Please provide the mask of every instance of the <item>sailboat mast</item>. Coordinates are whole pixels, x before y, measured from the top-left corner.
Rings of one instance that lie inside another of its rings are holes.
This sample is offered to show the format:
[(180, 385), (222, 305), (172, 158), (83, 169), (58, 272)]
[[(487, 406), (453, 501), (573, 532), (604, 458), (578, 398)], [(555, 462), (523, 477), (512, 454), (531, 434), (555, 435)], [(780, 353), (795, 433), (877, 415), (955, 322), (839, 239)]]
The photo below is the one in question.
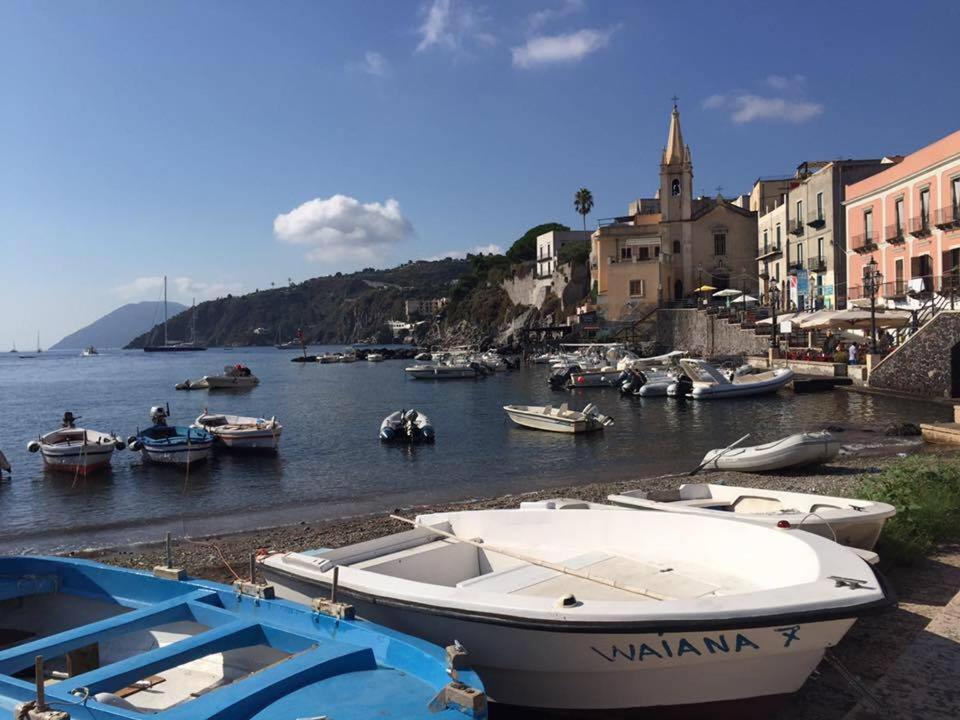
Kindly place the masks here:
[(167, 324), (167, 278), (165, 275), (163, 279), (164, 283), (163, 287), (164, 301), (164, 346), (168, 345)]
[(196, 340), (195, 327), (196, 326), (195, 319), (195, 297), (192, 301), (191, 318), (191, 344), (195, 344)]

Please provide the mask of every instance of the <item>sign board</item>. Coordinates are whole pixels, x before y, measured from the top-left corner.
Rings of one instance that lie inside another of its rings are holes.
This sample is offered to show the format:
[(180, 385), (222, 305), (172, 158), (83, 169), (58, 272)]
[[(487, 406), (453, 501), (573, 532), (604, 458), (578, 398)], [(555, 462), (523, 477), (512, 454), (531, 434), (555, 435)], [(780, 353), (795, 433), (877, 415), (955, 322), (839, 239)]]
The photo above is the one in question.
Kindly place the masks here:
[(787, 334), (792, 333), (793, 329), (793, 324), (790, 320), (786, 320), (779, 323), (779, 327), (780, 333)]

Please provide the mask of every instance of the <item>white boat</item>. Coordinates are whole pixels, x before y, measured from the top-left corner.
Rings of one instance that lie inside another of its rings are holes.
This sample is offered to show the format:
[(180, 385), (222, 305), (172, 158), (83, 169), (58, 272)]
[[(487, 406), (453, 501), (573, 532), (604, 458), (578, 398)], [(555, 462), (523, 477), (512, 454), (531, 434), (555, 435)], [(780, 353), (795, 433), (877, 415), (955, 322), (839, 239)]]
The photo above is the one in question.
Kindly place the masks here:
[(709, 399), (746, 396), (775, 392), (790, 383), (794, 376), (793, 370), (786, 368), (778, 368), (759, 373), (743, 375), (729, 378), (715, 366), (703, 360), (683, 358), (678, 361), (683, 375), (668, 388), (668, 396), (689, 396), (695, 399)]
[(193, 385), (187, 389), (204, 387), (208, 389), (237, 389), (250, 388), (259, 384), (259, 380), (246, 365), (237, 364), (224, 367), (223, 375), (204, 375), (199, 382), (194, 381)]
[(270, 419), (204, 412), (195, 421), (191, 427), (207, 430), (214, 437), (215, 441), (231, 449), (243, 449), (278, 452), (283, 428), (274, 416)]
[(615, 366), (605, 366), (600, 368), (592, 370), (582, 370), (571, 372), (567, 383), (567, 387), (574, 388), (609, 387), (617, 386), (619, 382), (621, 373)]
[(45, 434), (26, 445), (30, 452), (40, 452), (46, 468), (82, 475), (87, 475), (110, 465), (114, 451), (124, 447), (124, 440), (111, 433), (106, 433), (95, 430), (75, 427), (75, 421), (79, 419), (70, 412), (65, 412), (60, 429)]
[(153, 425), (137, 432), (127, 440), (127, 447), (132, 451), (141, 452), (144, 459), (151, 462), (187, 468), (196, 463), (205, 461), (209, 457), (215, 438), (205, 429), (188, 426), (168, 425), (169, 411), (161, 406), (153, 406), (150, 417)]
[(414, 379), (451, 379), (476, 378), (485, 372), (475, 363), (441, 363), (439, 364), (418, 364), (405, 368), (405, 372)]
[(81, 356), (85, 356), (85, 357), (98, 355), (98, 352), (94, 346), (89, 346), (82, 351)]
[(702, 469), (711, 470), (729, 470), (745, 472), (764, 472), (781, 469), (825, 463), (836, 457), (841, 448), (841, 443), (827, 431), (809, 433), (799, 433), (768, 443), (752, 446), (715, 449), (707, 452), (702, 461)]
[(435, 431), (430, 419), (424, 414), (414, 409), (396, 411), (390, 414), (382, 421), (379, 432), (380, 439), (384, 442), (431, 443), (435, 441)]
[(357, 356), (353, 353), (347, 353), (340, 355), (339, 360), (340, 363), (352, 363), (357, 361)]
[(799, 690), (828, 648), (837, 645), (859, 616), (893, 604), (874, 570), (849, 549), (810, 533), (773, 529), (751, 523), (682, 514), (588, 510), (526, 509), (465, 511), (419, 516), (416, 529), (334, 550), (269, 554), (260, 560), (265, 575), (282, 597), (302, 602), (327, 594), (337, 569), (338, 595), (366, 619), (440, 643), (454, 637), (465, 648), (492, 701), (518, 706), (581, 711), (678, 706), (708, 718), (718, 709), (742, 711)]
[(414, 355), (414, 360), (420, 362), (430, 362), (433, 358), (431, 353), (427, 352), (422, 352)]
[(322, 355), (317, 357), (317, 362), (324, 364), (331, 364), (339, 362), (339, 356), (335, 354), (330, 353), (326, 353)]
[(368, 353), (365, 359), (369, 362), (383, 362), (385, 358), (382, 354), (376, 353)]
[(621, 370), (626, 369), (638, 369), (675, 366), (679, 359), (689, 354), (685, 351), (672, 351), (661, 355), (645, 357), (627, 356), (617, 365)]
[(771, 527), (800, 529), (835, 541), (843, 545), (869, 550), (876, 544), (886, 520), (895, 515), (897, 509), (885, 503), (804, 493), (700, 483), (681, 485), (678, 490), (661, 492), (636, 491), (609, 495), (608, 500), (616, 505), (632, 508), (698, 515), (705, 517), (726, 516)]
[(517, 424), (526, 427), (541, 430), (564, 433), (579, 433), (600, 430), (615, 423), (613, 418), (600, 414), (594, 404), (588, 404), (582, 411), (570, 410), (567, 404), (563, 403), (557, 409), (550, 405), (542, 406), (509, 405), (503, 406), (509, 418)]

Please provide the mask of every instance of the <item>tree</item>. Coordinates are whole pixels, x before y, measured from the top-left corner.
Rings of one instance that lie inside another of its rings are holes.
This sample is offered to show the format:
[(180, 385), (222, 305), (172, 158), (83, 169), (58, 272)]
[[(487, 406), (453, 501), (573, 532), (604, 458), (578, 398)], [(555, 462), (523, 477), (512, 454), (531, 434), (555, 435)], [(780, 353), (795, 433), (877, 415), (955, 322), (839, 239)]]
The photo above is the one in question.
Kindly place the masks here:
[(586, 233), (586, 216), (593, 210), (594, 202), (590, 189), (583, 187), (576, 192), (575, 197), (574, 204), (576, 211), (583, 217), (583, 229)]
[(528, 230), (524, 235), (514, 242), (504, 255), (513, 263), (518, 263), (526, 261), (531, 261), (536, 259), (536, 242), (538, 236), (551, 231), (569, 231), (570, 227), (557, 223), (553, 222), (536, 226)]
[(586, 264), (589, 258), (590, 252), (588, 243), (580, 241), (571, 241), (562, 246), (558, 253), (558, 263), (575, 265), (576, 264)]

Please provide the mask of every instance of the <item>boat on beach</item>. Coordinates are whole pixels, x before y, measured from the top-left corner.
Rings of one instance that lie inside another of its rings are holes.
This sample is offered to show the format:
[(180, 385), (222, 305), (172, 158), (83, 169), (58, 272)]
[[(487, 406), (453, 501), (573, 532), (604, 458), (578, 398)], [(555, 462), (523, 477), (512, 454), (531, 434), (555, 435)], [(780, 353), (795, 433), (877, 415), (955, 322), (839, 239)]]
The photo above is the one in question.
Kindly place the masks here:
[(190, 427), (205, 430), (210, 433), (216, 442), (230, 449), (278, 452), (283, 426), (273, 417), (269, 419), (225, 414), (211, 413), (205, 410)]
[(25, 556), (0, 558), (0, 705), (10, 717), (35, 720), (130, 720), (137, 717), (164, 720), (301, 720), (313, 719), (484, 720), (487, 704), (478, 678), (470, 669), (449, 667), (451, 663), (465, 664), (462, 655), (362, 620), (332, 616), (274, 598), (252, 582), (231, 587), (206, 580), (175, 580), (74, 558)]
[(788, 368), (778, 368), (759, 373), (729, 377), (716, 367), (705, 360), (682, 358), (678, 362), (683, 374), (668, 389), (668, 395), (676, 397), (687, 396), (697, 399), (714, 399), (746, 396), (776, 392), (793, 380), (794, 372)]
[(109, 466), (115, 450), (123, 449), (124, 443), (122, 439), (113, 434), (90, 429), (76, 427), (75, 422), (80, 419), (65, 411), (60, 429), (45, 434), (27, 444), (27, 449), (31, 452), (40, 452), (46, 468), (85, 476)]
[(609, 495), (608, 500), (615, 505), (636, 509), (691, 514), (707, 517), (720, 515), (782, 529), (795, 528), (819, 535), (846, 546), (872, 550), (878, 540), (885, 522), (896, 514), (896, 508), (886, 503), (813, 494), (703, 483), (681, 484), (678, 489), (670, 491), (635, 491)]
[(509, 418), (516, 424), (529, 428), (554, 432), (573, 434), (600, 430), (614, 424), (613, 418), (600, 413), (594, 404), (589, 404), (579, 411), (571, 410), (566, 402), (555, 408), (551, 405), (543, 406), (508, 405), (502, 406)]
[(303, 603), (327, 592), (337, 572), (339, 596), (355, 605), (360, 616), (436, 643), (455, 633), (494, 702), (518, 706), (580, 712), (654, 708), (659, 712), (681, 710), (700, 718), (770, 706), (801, 687), (828, 649), (839, 642), (859, 616), (890, 606), (894, 602), (880, 576), (852, 551), (811, 533), (774, 529), (753, 523), (681, 513), (527, 508), (440, 513), (418, 516), (412, 530), (332, 550), (269, 554), (259, 559), (265, 576), (283, 597)]
[(706, 453), (701, 464), (702, 470), (728, 470), (744, 472), (766, 472), (796, 467), (815, 465), (828, 462), (837, 456), (843, 445), (827, 431), (807, 433), (798, 433), (781, 439), (755, 446), (733, 447), (711, 450)]
[(137, 434), (128, 438), (127, 445), (130, 450), (141, 452), (144, 459), (154, 463), (175, 465), (186, 468), (195, 463), (205, 461), (209, 456), (214, 440), (213, 435), (206, 430), (187, 426), (172, 426), (167, 424), (170, 410), (160, 406), (153, 406), (151, 410), (151, 420), (154, 424), (146, 429), (138, 430)]
[(379, 432), (380, 439), (384, 442), (431, 443), (435, 441), (435, 433), (433, 425), (427, 416), (414, 409), (396, 411), (390, 414), (382, 421)]

